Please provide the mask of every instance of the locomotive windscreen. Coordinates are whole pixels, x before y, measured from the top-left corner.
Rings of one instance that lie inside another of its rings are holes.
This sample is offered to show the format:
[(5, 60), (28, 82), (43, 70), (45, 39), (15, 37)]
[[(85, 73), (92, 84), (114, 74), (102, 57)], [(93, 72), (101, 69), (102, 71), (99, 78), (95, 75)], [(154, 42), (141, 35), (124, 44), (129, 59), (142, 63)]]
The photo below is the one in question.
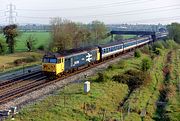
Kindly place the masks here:
[(57, 58), (50, 58), (44, 57), (43, 60), (44, 63), (57, 63)]

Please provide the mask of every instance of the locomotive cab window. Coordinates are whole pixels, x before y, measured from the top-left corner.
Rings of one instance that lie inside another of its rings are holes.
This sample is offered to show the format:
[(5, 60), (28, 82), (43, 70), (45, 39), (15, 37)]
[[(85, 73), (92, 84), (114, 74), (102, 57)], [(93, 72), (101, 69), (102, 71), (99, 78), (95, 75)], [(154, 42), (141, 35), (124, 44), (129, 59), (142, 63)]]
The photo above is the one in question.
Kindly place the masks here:
[(43, 62), (45, 63), (49, 63), (49, 58), (43, 58)]
[(57, 63), (57, 59), (55, 58), (50, 58), (50, 63)]

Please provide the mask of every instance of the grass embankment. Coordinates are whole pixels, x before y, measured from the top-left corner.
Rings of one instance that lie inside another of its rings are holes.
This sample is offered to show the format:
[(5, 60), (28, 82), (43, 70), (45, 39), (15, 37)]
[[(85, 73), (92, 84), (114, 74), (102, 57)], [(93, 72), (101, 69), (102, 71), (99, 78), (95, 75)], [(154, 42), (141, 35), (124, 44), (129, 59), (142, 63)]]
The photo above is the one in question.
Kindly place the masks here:
[[(11, 54), (5, 55), (1, 55), (0, 58), (0, 72), (8, 72), (13, 70), (17, 70), (23, 67), (23, 66), (25, 67), (35, 65), (40, 63), (41, 59), (43, 54), (35, 52), (22, 52), (20, 53)], [(18, 60), (23, 60), (21, 61)]]
[[(136, 121), (140, 121), (142, 118), (142, 114), (144, 114), (144, 120), (150, 121), (158, 115), (156, 111), (157, 111), (157, 107), (156, 103), (159, 99), (160, 95), (160, 90), (164, 81), (163, 69), (165, 65), (166, 60), (169, 49), (164, 49), (161, 53), (161, 55), (157, 56), (153, 59), (153, 65), (148, 72), (151, 76), (151, 81), (146, 84), (145, 85), (135, 89), (129, 94), (129, 90), (128, 85), (112, 81), (114, 76), (119, 74), (123, 74), (129, 70), (135, 70), (140, 71), (141, 67), (142, 59), (146, 58), (151, 56), (143, 53), (140, 58), (130, 58), (119, 62), (108, 67), (108, 69), (103, 72), (103, 75), (100, 74), (87, 79), (92, 81), (90, 93), (87, 95), (83, 93), (83, 83), (72, 84), (66, 87), (53, 96), (50, 96), (43, 100), (32, 105), (26, 107), (22, 109), (18, 115), (14, 118), (18, 121), (71, 121), (77, 120), (82, 121), (91, 120), (95, 121), (104, 120), (110, 121), (111, 120), (115, 120)], [(98, 80), (100, 75), (103, 77), (103, 82)]]
[(175, 50), (175, 52), (174, 50), (172, 56), (173, 60), (172, 58), (171, 71), (169, 72), (171, 72), (170, 76), (171, 80), (169, 84), (169, 88), (168, 97), (167, 96), (168, 101), (166, 109), (166, 118), (167, 116), (170, 121), (178, 121), (180, 118), (180, 100), (179, 102), (180, 98), (180, 80), (179, 76), (180, 72), (180, 61), (179, 63), (180, 56), (180, 52), (179, 50)]

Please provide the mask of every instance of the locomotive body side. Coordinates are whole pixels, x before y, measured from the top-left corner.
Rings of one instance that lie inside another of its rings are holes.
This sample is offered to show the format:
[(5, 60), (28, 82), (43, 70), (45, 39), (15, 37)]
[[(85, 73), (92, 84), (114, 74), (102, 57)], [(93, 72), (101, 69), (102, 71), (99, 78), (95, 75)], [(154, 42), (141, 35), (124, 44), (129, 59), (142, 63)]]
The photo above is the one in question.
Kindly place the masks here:
[(98, 50), (97, 49), (93, 49), (93, 50), (86, 51), (79, 53), (66, 56), (65, 57), (65, 71), (66, 71), (77, 68), (82, 66), (87, 65), (90, 63), (97, 61), (99, 59), (98, 55), (99, 56)]

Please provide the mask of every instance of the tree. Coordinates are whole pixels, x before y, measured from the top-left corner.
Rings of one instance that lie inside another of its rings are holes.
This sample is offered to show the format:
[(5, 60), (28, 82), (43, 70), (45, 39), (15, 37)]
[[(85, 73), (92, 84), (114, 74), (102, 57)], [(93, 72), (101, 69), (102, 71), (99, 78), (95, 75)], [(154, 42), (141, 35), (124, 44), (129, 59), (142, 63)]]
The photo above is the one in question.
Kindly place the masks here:
[(6, 42), (8, 46), (9, 50), (10, 53), (14, 53), (15, 40), (15, 36), (16, 38), (18, 36), (17, 25), (13, 24), (14, 25), (9, 25), (4, 27), (3, 29), (3, 33), (6, 39)]
[(68, 20), (64, 20), (60, 18), (54, 18), (53, 20), (52, 18), (51, 25), (52, 30), (51, 33), (51, 45), (53, 48), (57, 48), (54, 50), (60, 50), (71, 49), (72, 47), (73, 38), (74, 38), (77, 28), (76, 24)]
[(33, 35), (29, 35), (26, 41), (26, 45), (28, 49), (28, 51), (31, 51), (35, 49), (35, 47), (37, 39), (35, 39)]
[(172, 23), (172, 24), (167, 26), (169, 33), (169, 37), (178, 43), (180, 43), (180, 24), (178, 23)]
[(0, 40), (0, 54), (5, 54), (7, 51), (7, 46), (6, 42), (1, 39)]
[(96, 20), (97, 21), (92, 21), (91, 26), (92, 30), (91, 28), (92, 32), (93, 35), (94, 33), (95, 39), (95, 43), (98, 44), (99, 44), (99, 40), (106, 38), (107, 33), (107, 29), (104, 23)]

